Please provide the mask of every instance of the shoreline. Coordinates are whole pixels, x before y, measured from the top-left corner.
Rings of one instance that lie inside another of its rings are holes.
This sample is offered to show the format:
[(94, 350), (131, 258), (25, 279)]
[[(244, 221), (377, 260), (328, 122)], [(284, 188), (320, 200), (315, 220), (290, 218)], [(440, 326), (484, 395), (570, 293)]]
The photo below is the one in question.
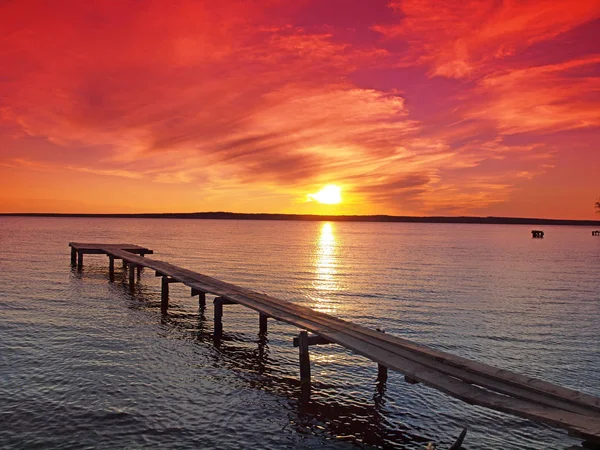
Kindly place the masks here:
[(515, 225), (557, 225), (590, 226), (600, 227), (600, 220), (550, 219), (488, 216), (489, 217), (467, 216), (401, 216), (379, 215), (322, 215), (300, 214), (254, 213), (208, 212), (190, 213), (116, 213), (108, 214), (86, 213), (0, 213), (0, 217), (8, 217), (12, 216), (25, 217), (88, 218), (123, 218), (178, 219), (219, 220), (263, 220), (308, 221), (362, 222), (373, 222), (424, 223), (461, 224), (492, 224)]

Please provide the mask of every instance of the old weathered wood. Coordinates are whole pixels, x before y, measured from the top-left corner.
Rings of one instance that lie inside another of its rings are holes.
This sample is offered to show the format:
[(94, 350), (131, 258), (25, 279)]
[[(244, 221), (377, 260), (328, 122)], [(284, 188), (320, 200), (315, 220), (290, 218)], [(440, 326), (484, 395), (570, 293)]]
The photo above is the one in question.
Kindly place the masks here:
[(114, 282), (115, 277), (114, 270), (114, 262), (115, 258), (114, 257), (109, 255), (109, 278), (111, 282)]
[[(331, 340), (326, 339), (319, 335), (308, 335), (308, 341), (307, 341), (309, 346), (314, 345), (321, 345), (332, 344)], [(299, 337), (294, 337), (293, 340), (293, 346), (298, 348), (299, 344)]]
[(311, 384), (311, 372), (309, 351), (308, 336), (308, 331), (300, 331), (298, 338), (299, 357), (300, 371), (300, 378), (301, 384)]
[(169, 278), (165, 276), (163, 276), (161, 280), (161, 312), (166, 313), (168, 309), (169, 297)]
[(206, 304), (206, 293), (193, 288), (191, 290), (191, 296), (198, 296), (198, 301), (200, 309), (201, 308), (205, 308)]
[(130, 293), (134, 294), (135, 284), (135, 265), (130, 263), (129, 268), (129, 287)]
[(76, 265), (77, 261), (77, 250), (73, 247), (71, 247), (71, 265)]
[(419, 381), (406, 375), (404, 376), (404, 380), (406, 383), (413, 384), (418, 384), (419, 382)]
[(265, 334), (267, 333), (268, 323), (268, 318), (269, 316), (263, 313), (259, 313), (259, 334)]
[[(165, 262), (144, 258), (113, 245), (104, 247), (100, 244), (89, 244), (92, 252), (104, 253), (131, 263), (144, 266), (187, 285), (195, 292), (210, 293), (221, 299), (215, 302), (215, 332), (219, 326), (222, 331), (222, 307), (225, 302), (241, 304), (271, 318), (285, 322), (314, 333), (319, 339), (339, 344), (388, 368), (403, 373), (407, 382), (420, 382), (469, 403), (487, 407), (565, 429), (585, 440), (600, 442), (600, 398), (453, 355), (391, 335), (382, 333), (311, 309), (212, 278)], [(309, 336), (306, 332), (306, 356), (308, 360)], [(87, 248), (78, 244), (80, 249), (84, 252)], [(308, 370), (310, 380), (310, 362)]]
[(214, 333), (221, 333), (223, 329), (222, 321), (223, 313), (223, 309), (224, 299), (221, 297), (216, 297), (213, 302), (214, 304)]
[[(382, 383), (387, 381), (388, 377), (388, 368), (384, 364), (378, 363), (378, 368), (377, 381)], [(382, 333), (385, 333), (385, 331), (378, 328), (375, 330)]]
[(80, 270), (82, 269), (83, 265), (83, 257), (84, 253), (80, 251), (78, 251), (77, 269)]

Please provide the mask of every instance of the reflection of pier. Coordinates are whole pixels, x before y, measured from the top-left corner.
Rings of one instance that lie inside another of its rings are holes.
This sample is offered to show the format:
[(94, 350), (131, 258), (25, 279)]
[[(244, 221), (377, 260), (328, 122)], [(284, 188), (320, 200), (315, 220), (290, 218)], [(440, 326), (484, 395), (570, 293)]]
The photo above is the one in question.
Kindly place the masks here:
[[(192, 295), (198, 295), (200, 305), (205, 306), (207, 293), (217, 296), (214, 301), (214, 338), (222, 335), (224, 305), (239, 304), (259, 312), (259, 330), (266, 333), (268, 317), (302, 328), (297, 340), (301, 365), (301, 381), (308, 385), (310, 380), (309, 344), (335, 343), (343, 346), (378, 363), (380, 380), (384, 377), (387, 368), (403, 373), (407, 382), (420, 382), (471, 404), (482, 406), (564, 429), (590, 443), (600, 444), (600, 398), (460, 357), (339, 319), (330, 315), (228, 283), (161, 261), (142, 256), (153, 252), (149, 249), (125, 244), (90, 244), (70, 243), (72, 251), (71, 261), (81, 271), (85, 252), (108, 255), (110, 280), (114, 280), (114, 259), (121, 259), (129, 271), (129, 281), (131, 293), (136, 281), (135, 272), (141, 268), (150, 268), (162, 279), (161, 311), (168, 312), (170, 283), (182, 283), (191, 288)], [(316, 338), (309, 336), (308, 331), (313, 332)]]
[(543, 238), (544, 236), (544, 232), (540, 230), (532, 230), (531, 233), (533, 238)]

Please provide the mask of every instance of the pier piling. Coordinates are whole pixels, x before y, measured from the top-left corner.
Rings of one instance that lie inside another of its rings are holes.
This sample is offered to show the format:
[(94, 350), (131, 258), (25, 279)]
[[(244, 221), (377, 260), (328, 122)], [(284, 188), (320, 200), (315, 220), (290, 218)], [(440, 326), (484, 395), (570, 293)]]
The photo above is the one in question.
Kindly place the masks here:
[(129, 264), (129, 290), (131, 294), (133, 294), (135, 289), (135, 265), (133, 264)]
[[(378, 370), (377, 381), (382, 383), (387, 381), (388, 375), (388, 367), (380, 363), (378, 363)], [(377, 328), (376, 331), (383, 333), (385, 333), (385, 330), (384, 330)]]
[(169, 297), (169, 280), (167, 276), (163, 276), (161, 280), (161, 311), (162, 313), (166, 313), (168, 309)]
[(109, 256), (109, 276), (110, 282), (114, 282), (115, 278), (114, 271), (114, 258), (113, 256)]
[(214, 330), (215, 334), (222, 333), (223, 328), (222, 323), (224, 298), (220, 297), (216, 297), (213, 302), (214, 304)]
[(71, 249), (71, 265), (75, 266), (77, 262), (77, 252), (75, 248), (73, 246)]
[(198, 296), (198, 299), (199, 307), (203, 309), (206, 305), (206, 293), (192, 288), (191, 291), (191, 296)]
[(299, 359), (300, 367), (300, 379), (301, 385), (306, 385), (311, 383), (311, 376), (310, 359), (309, 352), (308, 331), (301, 331), (298, 336)]
[(267, 333), (268, 320), (268, 316), (262, 313), (259, 313), (259, 334), (263, 335)]

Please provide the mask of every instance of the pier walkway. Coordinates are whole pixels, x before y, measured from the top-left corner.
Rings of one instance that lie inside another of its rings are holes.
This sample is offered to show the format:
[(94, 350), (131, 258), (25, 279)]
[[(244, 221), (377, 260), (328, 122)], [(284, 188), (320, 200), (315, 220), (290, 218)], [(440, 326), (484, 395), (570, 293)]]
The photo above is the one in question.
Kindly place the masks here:
[(71, 262), (81, 270), (84, 254), (106, 254), (109, 259), (110, 280), (114, 280), (114, 260), (123, 260), (124, 267), (128, 267), (130, 290), (134, 287), (136, 269), (149, 268), (162, 278), (161, 307), (164, 313), (168, 310), (169, 284), (178, 282), (190, 287), (192, 296), (198, 295), (200, 305), (205, 306), (206, 294), (214, 294), (214, 314), (215, 334), (222, 331), (223, 305), (239, 304), (259, 312), (259, 332), (266, 332), (268, 318), (288, 323), (302, 330), (293, 342), (299, 349), (301, 383), (310, 383), (309, 345), (332, 343), (338, 344), (378, 363), (378, 379), (385, 381), (388, 368), (402, 373), (408, 383), (422, 383), (471, 404), (485, 407), (563, 429), (586, 442), (593, 449), (600, 444), (600, 398), (540, 380), (450, 354), (404, 339), (361, 326), (306, 307), (260, 293), (161, 261), (143, 256), (154, 253), (149, 249), (127, 244), (87, 244), (71, 242)]

